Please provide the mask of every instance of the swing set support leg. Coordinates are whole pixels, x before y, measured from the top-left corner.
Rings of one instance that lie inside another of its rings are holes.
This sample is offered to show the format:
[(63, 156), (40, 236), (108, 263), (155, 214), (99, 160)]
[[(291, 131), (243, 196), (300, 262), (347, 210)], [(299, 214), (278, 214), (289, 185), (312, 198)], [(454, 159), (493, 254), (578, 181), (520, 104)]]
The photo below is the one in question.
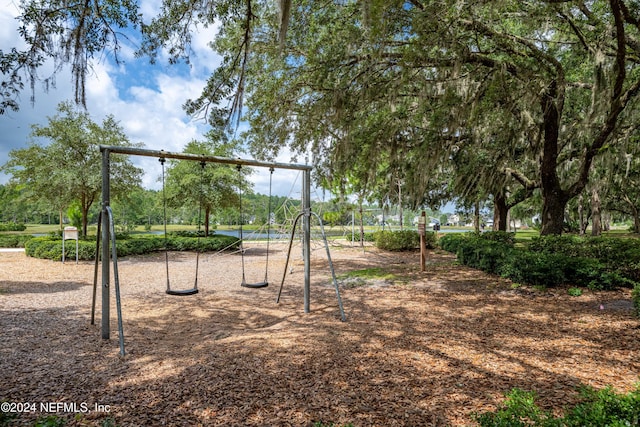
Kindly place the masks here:
[[(328, 260), (339, 308), (341, 318), (342, 322), (346, 321), (346, 317), (343, 306), (335, 271), (331, 257), (325, 231), (321, 219), (316, 213), (310, 211), (301, 213), (295, 218), (291, 235), (285, 263), (284, 270), (276, 302), (279, 303), (287, 271), (296, 230), (297, 224), (300, 218), (305, 218), (309, 224), (312, 215), (316, 217), (319, 222)], [(310, 244), (307, 248), (303, 243), (303, 250), (305, 261), (305, 280), (304, 289), (305, 313), (309, 313), (310, 285), (310, 276), (307, 267), (310, 263), (309, 256)]]

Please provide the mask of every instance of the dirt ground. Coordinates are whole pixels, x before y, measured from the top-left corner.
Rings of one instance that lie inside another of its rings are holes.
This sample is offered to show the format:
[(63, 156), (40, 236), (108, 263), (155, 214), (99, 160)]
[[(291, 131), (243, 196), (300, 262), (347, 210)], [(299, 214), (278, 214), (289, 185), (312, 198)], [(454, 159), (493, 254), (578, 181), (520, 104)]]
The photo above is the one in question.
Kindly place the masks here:
[[(63, 263), (27, 258), (24, 253), (0, 252), (0, 399), (23, 411), (16, 425), (32, 424), (35, 418), (58, 413), (74, 425), (100, 425), (109, 418), (118, 426), (309, 426), (316, 422), (370, 426), (414, 426), (473, 425), (473, 413), (493, 409), (513, 387), (537, 391), (541, 406), (558, 411), (576, 401), (578, 385), (609, 386), (628, 392), (638, 382), (640, 370), (640, 323), (633, 313), (629, 291), (598, 293), (587, 291), (580, 297), (567, 296), (566, 289), (546, 291), (512, 287), (509, 282), (457, 265), (452, 255), (430, 251), (427, 272), (419, 272), (419, 253), (394, 254), (335, 245), (330, 252), (338, 275), (361, 268), (381, 267), (395, 274), (393, 278), (365, 282), (341, 281), (341, 294), (348, 321), (342, 323), (324, 249), (315, 248), (312, 261), (311, 312), (304, 314), (302, 287), (303, 269), (298, 249), (286, 278), (280, 304), (274, 303), (284, 269), (286, 244), (273, 244), (270, 251), (269, 270), (271, 285), (263, 289), (240, 288), (242, 262), (239, 255), (202, 255), (199, 267), (199, 294), (187, 297), (166, 296), (164, 255), (129, 257), (119, 261), (126, 357), (119, 357), (115, 302), (112, 306), (111, 340), (101, 340), (99, 291), (96, 325), (89, 324), (94, 267), (92, 262)], [(171, 253), (170, 269), (173, 288), (181, 289), (193, 286), (195, 255)], [(261, 281), (265, 266), (264, 245), (246, 251), (247, 281)]]

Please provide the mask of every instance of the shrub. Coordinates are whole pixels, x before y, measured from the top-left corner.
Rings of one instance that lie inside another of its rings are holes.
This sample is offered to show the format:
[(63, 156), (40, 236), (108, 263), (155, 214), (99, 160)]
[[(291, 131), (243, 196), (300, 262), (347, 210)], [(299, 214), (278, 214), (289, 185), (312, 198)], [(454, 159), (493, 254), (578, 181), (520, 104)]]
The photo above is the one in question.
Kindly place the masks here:
[(25, 231), (27, 226), (21, 223), (10, 222), (8, 223), (0, 223), (0, 232), (11, 231)]
[(515, 244), (515, 233), (503, 231), (487, 231), (480, 234), (477, 236), (487, 240), (499, 242), (512, 246)]
[(582, 239), (572, 235), (548, 235), (546, 236), (533, 237), (528, 245), (528, 249), (533, 252), (552, 253), (558, 253), (570, 256), (585, 256), (583, 252), (584, 249)]
[(535, 286), (539, 286), (550, 287), (557, 286), (565, 282), (564, 262), (567, 258), (561, 255), (531, 252), (520, 250), (514, 250), (510, 257), (505, 261), (500, 272), (501, 275), (519, 283), (524, 283)]
[(437, 242), (438, 240), (437, 233), (433, 232), (425, 232), (425, 240), (426, 248), (429, 249), (433, 249), (437, 247)]
[[(236, 249), (239, 245), (239, 240), (235, 237), (220, 235), (213, 235), (207, 238), (181, 237), (168, 237), (166, 246), (168, 250), (177, 251), (192, 251), (213, 252), (228, 249)], [(165, 240), (163, 236), (148, 236), (133, 238), (117, 238), (117, 255), (121, 257), (133, 255), (141, 255), (163, 250), (165, 246)], [(40, 237), (29, 240), (25, 245), (25, 251), (28, 256), (61, 261), (62, 257), (62, 240), (54, 237)], [(96, 242), (92, 240), (79, 240), (78, 256), (79, 260), (90, 260), (95, 259)], [(70, 259), (75, 259), (75, 242), (70, 240), (65, 243), (65, 258)]]
[(492, 274), (498, 274), (502, 269), (503, 264), (508, 260), (513, 249), (511, 246), (500, 242), (488, 240), (477, 237), (470, 237), (461, 242), (458, 246), (457, 253), (458, 260), (462, 263), (471, 267), (479, 269)]
[(494, 412), (486, 412), (475, 416), (476, 420), (481, 427), (508, 427), (541, 426), (560, 426), (560, 422), (553, 422), (553, 417), (551, 413), (541, 410), (535, 403), (535, 393), (518, 389), (514, 389), (507, 394), (504, 404)]
[[(636, 239), (625, 239), (614, 237), (582, 237), (567, 235), (563, 236), (544, 236), (533, 238), (528, 246), (530, 251), (561, 254), (568, 257), (589, 258), (596, 260), (601, 264), (600, 270), (618, 274), (622, 277), (622, 281), (615, 277), (605, 280), (604, 288), (610, 287), (609, 282), (620, 282), (624, 286), (630, 286), (624, 279), (635, 281), (640, 280), (640, 241)], [(597, 279), (593, 274), (591, 280)]]
[(438, 244), (443, 250), (453, 253), (457, 253), (458, 248), (468, 237), (468, 233), (449, 233), (444, 235), (439, 239)]
[(375, 242), (375, 232), (371, 233), (364, 233), (363, 238), (364, 241), (367, 242)]
[(550, 427), (607, 426), (638, 426), (640, 421), (640, 388), (625, 394), (617, 394), (610, 387), (600, 390), (596, 390), (590, 387), (582, 387), (581, 392), (582, 402), (567, 410), (564, 416), (558, 417), (553, 416), (551, 412), (541, 410), (535, 402), (535, 393), (515, 389), (508, 393), (504, 404), (495, 411), (475, 415), (474, 417), (481, 427), (516, 426)]
[(580, 390), (583, 401), (571, 410), (564, 419), (564, 425), (569, 426), (636, 426), (640, 425), (640, 387), (627, 394), (617, 394), (609, 387), (599, 390), (589, 387), (584, 387)]
[[(413, 230), (404, 230), (400, 231), (381, 231), (374, 233), (376, 247), (380, 249), (391, 251), (399, 251), (412, 250), (418, 247), (420, 242), (419, 234)], [(435, 243), (435, 237), (430, 237), (431, 241)]]
[[(39, 237), (28, 240), (25, 244), (25, 252), (27, 256), (38, 258), (48, 259), (58, 261), (62, 261), (62, 241), (48, 237)], [(83, 260), (90, 260), (95, 258), (95, 241), (80, 240), (78, 243), (78, 259)], [(75, 259), (76, 253), (76, 246), (74, 240), (69, 240), (65, 242), (65, 259)]]
[(567, 291), (570, 296), (578, 297), (582, 295), (583, 293), (582, 288), (572, 287)]
[(24, 247), (26, 242), (34, 237), (30, 235), (14, 234), (6, 234), (4, 235), (0, 235), (0, 247), (7, 248), (20, 248)]
[(636, 315), (640, 316), (640, 284), (636, 284), (632, 292), (632, 296), (634, 307), (635, 307)]

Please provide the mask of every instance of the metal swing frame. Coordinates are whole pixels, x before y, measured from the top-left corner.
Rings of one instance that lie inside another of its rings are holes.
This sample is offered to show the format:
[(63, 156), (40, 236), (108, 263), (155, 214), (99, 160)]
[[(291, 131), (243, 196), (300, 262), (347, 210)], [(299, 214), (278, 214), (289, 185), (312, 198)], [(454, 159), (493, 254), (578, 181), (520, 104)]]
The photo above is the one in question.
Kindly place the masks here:
[[(310, 261), (311, 219), (312, 214), (310, 205), (311, 199), (311, 175), (312, 167), (308, 165), (271, 162), (264, 162), (248, 159), (234, 159), (216, 156), (209, 156), (169, 152), (162, 150), (154, 150), (130, 147), (110, 146), (101, 145), (100, 150), (102, 154), (102, 178), (101, 235), (96, 238), (102, 242), (100, 262), (96, 252), (96, 267), (94, 275), (94, 288), (97, 288), (98, 274), (98, 264), (101, 263), (101, 333), (102, 339), (110, 340), (111, 322), (110, 308), (111, 258), (110, 249), (113, 250), (114, 273), (118, 311), (118, 321), (121, 349), (121, 354), (124, 355), (124, 342), (122, 325), (116, 252), (115, 232), (109, 233), (114, 221), (110, 206), (110, 158), (111, 154), (120, 154), (159, 158), (173, 159), (244, 166), (252, 166), (279, 169), (297, 170), (303, 172), (302, 187), (302, 211), (297, 220), (302, 217), (302, 249), (304, 261), (304, 312), (308, 314), (311, 310), (310, 297), (310, 279), (311, 265)], [(337, 283), (333, 274), (334, 283), (336, 290), (341, 319), (346, 320), (344, 313)], [(333, 271), (328, 245), (326, 246), (330, 264)], [(95, 291), (94, 293), (94, 308), (92, 312), (92, 318), (95, 310)]]

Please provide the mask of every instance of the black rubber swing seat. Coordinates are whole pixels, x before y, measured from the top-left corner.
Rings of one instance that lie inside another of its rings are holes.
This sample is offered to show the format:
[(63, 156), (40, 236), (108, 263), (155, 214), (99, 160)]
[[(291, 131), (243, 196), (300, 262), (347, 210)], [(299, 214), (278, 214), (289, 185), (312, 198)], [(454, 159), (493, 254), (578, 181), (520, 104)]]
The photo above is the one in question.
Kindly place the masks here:
[(266, 282), (248, 283), (247, 283), (243, 281), (241, 284), (242, 287), (251, 288), (263, 288), (268, 286), (270, 284), (269, 283), (265, 281)]
[(177, 290), (166, 290), (166, 293), (170, 295), (183, 296), (193, 295), (198, 293), (199, 291), (200, 290), (193, 288), (195, 289)]

